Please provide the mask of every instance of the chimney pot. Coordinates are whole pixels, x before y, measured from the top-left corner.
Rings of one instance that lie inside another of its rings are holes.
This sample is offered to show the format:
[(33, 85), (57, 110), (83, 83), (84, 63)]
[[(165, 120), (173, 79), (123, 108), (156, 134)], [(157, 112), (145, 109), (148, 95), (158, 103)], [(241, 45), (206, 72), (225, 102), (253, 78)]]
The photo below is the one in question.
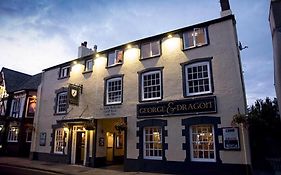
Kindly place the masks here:
[(232, 12), (230, 8), (229, 0), (220, 0), (221, 10), (221, 17), (227, 16), (232, 14)]

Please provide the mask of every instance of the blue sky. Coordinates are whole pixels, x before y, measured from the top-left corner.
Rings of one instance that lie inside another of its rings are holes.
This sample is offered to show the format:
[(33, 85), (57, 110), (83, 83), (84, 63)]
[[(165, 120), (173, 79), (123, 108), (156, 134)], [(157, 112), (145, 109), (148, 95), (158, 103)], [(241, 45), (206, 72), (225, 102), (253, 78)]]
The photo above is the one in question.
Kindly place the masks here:
[[(98, 46), (98, 50), (102, 50), (134, 40), (146, 37), (220, 17), (220, 7), (219, 0), (202, 0), (198, 1), (192, 0), (123, 0), (121, 1), (113, 0), (14, 0), (0, 0), (0, 68), (5, 67), (31, 74), (35, 74), (48, 67), (77, 58), (77, 49), (81, 42), (88, 41), (88, 47), (93, 47), (94, 43)], [(231, 9), (236, 18), (237, 22), (238, 37), (241, 42), (250, 48), (241, 51), (241, 55), (245, 81), (248, 104), (252, 104), (257, 98), (275, 97), (273, 77), (273, 65), (271, 36), (268, 19), (269, 7), (269, 1), (265, 0), (255, 1), (257, 0), (230, 0)]]

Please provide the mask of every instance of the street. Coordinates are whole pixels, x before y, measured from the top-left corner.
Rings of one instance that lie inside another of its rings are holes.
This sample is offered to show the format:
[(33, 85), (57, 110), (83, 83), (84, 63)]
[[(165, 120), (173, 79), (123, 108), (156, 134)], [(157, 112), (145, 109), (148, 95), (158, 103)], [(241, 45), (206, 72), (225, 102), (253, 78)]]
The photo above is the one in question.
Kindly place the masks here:
[(15, 167), (7, 165), (0, 165), (0, 174), (3, 175), (57, 175), (62, 173), (55, 173), (51, 172), (43, 171), (32, 169), (17, 167)]

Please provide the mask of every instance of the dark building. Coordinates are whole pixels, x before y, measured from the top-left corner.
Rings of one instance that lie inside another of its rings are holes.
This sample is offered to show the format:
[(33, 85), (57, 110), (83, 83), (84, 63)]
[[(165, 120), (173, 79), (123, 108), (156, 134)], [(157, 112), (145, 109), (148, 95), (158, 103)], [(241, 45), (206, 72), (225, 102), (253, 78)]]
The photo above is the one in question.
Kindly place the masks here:
[(0, 154), (4, 155), (17, 156), (28, 156), (29, 154), (31, 142), (33, 126), (33, 119), (35, 114), (37, 95), (37, 88), (40, 83), (41, 79), (41, 73), (33, 76), (6, 68), (2, 68), (0, 78)]

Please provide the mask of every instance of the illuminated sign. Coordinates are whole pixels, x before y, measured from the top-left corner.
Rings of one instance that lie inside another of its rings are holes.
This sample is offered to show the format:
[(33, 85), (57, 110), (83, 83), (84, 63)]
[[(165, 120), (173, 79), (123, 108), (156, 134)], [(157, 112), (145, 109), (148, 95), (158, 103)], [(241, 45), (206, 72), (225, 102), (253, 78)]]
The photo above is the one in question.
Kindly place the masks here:
[(207, 97), (192, 99), (179, 100), (154, 103), (144, 104), (138, 104), (137, 107), (137, 117), (139, 118), (154, 117), (159, 117), (181, 115), (190, 115), (197, 114), (212, 113), (216, 113), (217, 111), (216, 102), (216, 98), (217, 97), (213, 96), (211, 97)]

